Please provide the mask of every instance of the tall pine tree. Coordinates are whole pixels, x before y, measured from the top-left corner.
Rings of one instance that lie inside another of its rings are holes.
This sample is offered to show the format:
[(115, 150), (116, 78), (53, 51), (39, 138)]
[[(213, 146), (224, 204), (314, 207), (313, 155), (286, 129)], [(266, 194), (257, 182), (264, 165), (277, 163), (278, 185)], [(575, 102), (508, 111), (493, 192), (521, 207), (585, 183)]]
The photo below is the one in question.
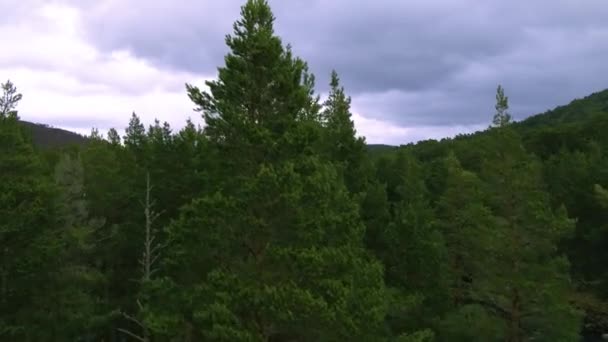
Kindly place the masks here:
[[(576, 340), (580, 324), (579, 315), (569, 304), (568, 295), (571, 290), (569, 275), (569, 262), (557, 250), (557, 243), (573, 229), (573, 221), (566, 216), (565, 210), (552, 208), (542, 179), (542, 170), (538, 160), (525, 151), (520, 138), (506, 119), (500, 119), (498, 127), (491, 131), (494, 140), (493, 155), (485, 161), (482, 175), (488, 186), (489, 205), (495, 218), (493, 228), (499, 242), (490, 256), (493, 260), (492, 274), (486, 278), (484, 301), (491, 304), (490, 308), (505, 321), (504, 338), (510, 342), (518, 342), (532, 339), (545, 341)], [(509, 107), (506, 98), (500, 88), (497, 93), (497, 117), (505, 117), (503, 109)]]
[(203, 113), (206, 123), (205, 131), (212, 153), (218, 156), (216, 170), (209, 178), (212, 187), (219, 190), (194, 200), (168, 228), (170, 245), (164, 262), (165, 278), (158, 280), (159, 289), (165, 288), (170, 307), (159, 307), (149, 319), (151, 327), (160, 333), (186, 340), (263, 341), (308, 340), (372, 340), (381, 336), (385, 305), (385, 297), (381, 266), (363, 248), (364, 227), (359, 217), (357, 204), (351, 200), (342, 180), (333, 165), (310, 149), (318, 140), (320, 126), (306, 64), (291, 53), (273, 33), (274, 18), (266, 0), (250, 0), (241, 9), (242, 18), (234, 25), (234, 35), (225, 39), (231, 51), (226, 57), (226, 66), (219, 69), (219, 80), (207, 83), (211, 92), (203, 92), (188, 85), (189, 95)]

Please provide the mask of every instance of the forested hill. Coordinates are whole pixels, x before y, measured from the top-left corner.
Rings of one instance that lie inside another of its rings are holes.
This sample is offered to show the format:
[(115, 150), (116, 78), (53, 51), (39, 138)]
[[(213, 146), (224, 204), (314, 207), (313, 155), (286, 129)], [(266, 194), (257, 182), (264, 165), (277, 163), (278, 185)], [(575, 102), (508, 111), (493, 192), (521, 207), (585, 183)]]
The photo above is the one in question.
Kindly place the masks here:
[[(267, 0), (248, 0), (226, 40), (228, 51), (216, 81), (186, 87), (187, 95), (206, 123), (201, 128), (188, 121), (178, 130), (158, 121), (146, 127), (135, 113), (128, 117), (124, 136), (112, 128), (104, 138), (93, 130), (91, 135), (69, 148), (34, 149), (33, 141), (41, 143), (60, 140), (29, 139), (17, 111), (21, 95), (12, 83), (3, 84), (0, 103), (0, 341), (244, 341), (277, 342), (299, 341), (458, 342), (592, 341), (608, 331), (608, 114), (603, 109), (603, 96), (594, 95), (542, 116), (549, 124), (512, 123), (506, 91), (498, 85), (491, 128), (481, 133), (396, 147), (368, 146), (356, 135), (348, 94), (335, 71), (331, 73), (328, 96), (321, 104), (309, 68), (274, 32), (274, 16)], [(576, 118), (576, 106), (586, 109)], [(62, 138), (68, 133), (52, 130)]]
[(86, 141), (86, 137), (76, 133), (66, 130), (49, 126), (44, 124), (28, 122), (29, 121), (19, 121), (30, 135), (33, 141), (34, 145), (44, 148), (62, 147), (63, 146), (75, 144), (81, 144)]
[(608, 89), (591, 94), (581, 99), (576, 99), (566, 105), (556, 107), (556, 108), (540, 114), (529, 117), (521, 122), (521, 126), (528, 128), (536, 128), (550, 126), (556, 126), (562, 124), (570, 124), (588, 120), (598, 115), (608, 115)]

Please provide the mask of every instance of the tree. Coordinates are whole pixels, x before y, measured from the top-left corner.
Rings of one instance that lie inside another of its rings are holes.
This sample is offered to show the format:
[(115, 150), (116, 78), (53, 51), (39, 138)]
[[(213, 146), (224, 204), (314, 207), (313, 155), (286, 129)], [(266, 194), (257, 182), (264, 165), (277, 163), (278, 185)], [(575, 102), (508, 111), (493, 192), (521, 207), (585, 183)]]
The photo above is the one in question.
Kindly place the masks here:
[(147, 146), (147, 142), (148, 142), (145, 128), (139, 117), (133, 112), (130, 119), (128, 126), (125, 130), (125, 135), (123, 139), (124, 144), (128, 151), (130, 151), (136, 159), (137, 162), (141, 165), (145, 165), (146, 161), (145, 158)]
[[(494, 217), (493, 229), (499, 242), (491, 254), (493, 261), (492, 273), (486, 277), (482, 299), (495, 314), (505, 320), (505, 339), (510, 342), (517, 342), (532, 338), (550, 341), (559, 340), (576, 340), (580, 326), (580, 314), (568, 303), (568, 295), (572, 289), (569, 277), (569, 264), (567, 259), (558, 253), (557, 245), (573, 228), (573, 220), (569, 219), (564, 208), (555, 210), (551, 205), (543, 181), (541, 163), (524, 149), (521, 139), (511, 126), (507, 124), (492, 131), (493, 143), (493, 155), (485, 161), (482, 176), (488, 186), (488, 202)], [(498, 97), (497, 107), (501, 107), (503, 95)]]
[(217, 81), (207, 81), (210, 92), (203, 92), (195, 86), (187, 85), (188, 95), (202, 113), (206, 123), (204, 134), (208, 137), (210, 145), (222, 156), (219, 172), (223, 173), (232, 169), (256, 173), (255, 166), (264, 161), (270, 162), (284, 158), (295, 151), (308, 147), (311, 142), (308, 136), (302, 136), (303, 140), (295, 141), (301, 136), (288, 133), (307, 128), (303, 124), (295, 127), (296, 123), (316, 118), (316, 114), (310, 112), (319, 109), (311, 95), (314, 78), (308, 74), (306, 62), (292, 56), (290, 47), (284, 48), (280, 38), (274, 35), (274, 16), (265, 0), (247, 1), (241, 12), (242, 18), (234, 24), (234, 34), (226, 36), (226, 43), (232, 52), (225, 57), (226, 65), (220, 68)]
[(386, 302), (381, 265), (365, 251), (363, 244), (364, 228), (356, 204), (350, 197), (334, 165), (309, 147), (318, 144), (320, 126), (316, 119), (305, 63), (294, 57), (273, 33), (274, 18), (266, 0), (250, 0), (241, 9), (242, 18), (234, 25), (234, 36), (228, 36), (226, 41), (231, 51), (226, 57), (226, 66), (219, 69), (219, 80), (207, 83), (210, 89), (208, 93), (188, 85), (189, 96), (202, 112), (206, 123), (204, 131), (212, 154), (216, 156), (213, 174), (209, 175), (210, 191), (182, 209), (180, 217), (169, 225), (167, 254), (163, 262), (164, 278), (158, 279), (156, 289), (166, 288), (164, 302), (172, 305), (156, 308), (152, 326), (161, 334), (187, 340), (273, 341), (292, 340), (373, 340), (382, 333)]
[(342, 169), (346, 184), (350, 192), (354, 194), (360, 194), (364, 192), (368, 179), (371, 175), (371, 170), (369, 164), (365, 139), (361, 137), (356, 137), (356, 132), (350, 111), (351, 98), (345, 95), (344, 88), (340, 86), (340, 81), (336, 71), (332, 71), (331, 75), (330, 90), (328, 98), (324, 104), (324, 110), (321, 116), (324, 125), (323, 144), (323, 150), (327, 154), (329, 159)]
[(496, 112), (493, 118), (493, 125), (496, 127), (503, 127), (511, 123), (511, 116), (508, 112), (509, 107), (508, 102), (508, 97), (504, 95), (504, 90), (500, 84), (497, 89), (496, 96), (496, 104), (495, 106)]
[(121, 143), (121, 139), (118, 133), (115, 128), (110, 128), (110, 130), (108, 132), (108, 141), (112, 144), (116, 145), (120, 145)]
[(140, 171), (132, 153), (123, 146), (110, 143), (101, 139), (89, 139), (81, 148), (80, 153), (84, 169), (84, 187), (91, 217), (103, 217), (106, 224), (95, 232), (96, 243), (92, 252), (95, 257), (95, 265), (101, 272), (105, 280), (98, 303), (112, 319), (108, 324), (101, 325), (96, 332), (100, 339), (110, 340), (119, 338), (117, 328), (124, 324), (123, 319), (117, 310), (120, 308), (133, 313), (136, 309), (135, 297), (139, 290), (138, 282), (140, 267), (138, 263), (144, 233), (141, 227), (140, 194), (143, 190)]
[(3, 86), (4, 93), (2, 97), (3, 112), (0, 118), (0, 173), (2, 177), (0, 184), (0, 257), (0, 338), (8, 340), (26, 340), (37, 337), (39, 326), (46, 318), (43, 311), (36, 308), (35, 297), (38, 289), (37, 284), (46, 284), (52, 271), (53, 249), (53, 232), (52, 209), (52, 186), (40, 159), (26, 139), (20, 126), (15, 108), (20, 97), (15, 95), (15, 88), (10, 83)]
[[(153, 187), (150, 182), (150, 176), (147, 172), (146, 179), (146, 186), (144, 208), (145, 223), (144, 230), (145, 232), (143, 244), (143, 250), (141, 258), (139, 261), (142, 268), (141, 275), (140, 286), (145, 287), (152, 281), (152, 276), (158, 271), (157, 262), (160, 256), (160, 250), (162, 245), (157, 241), (157, 229), (153, 225), (161, 214), (154, 211), (155, 201), (151, 199), (151, 192)], [(124, 328), (118, 328), (119, 331), (133, 338), (142, 342), (147, 342), (151, 341), (151, 333), (149, 328), (142, 317), (145, 313), (147, 303), (143, 302), (141, 298), (137, 299), (138, 312), (134, 317), (124, 312), (121, 314), (129, 321), (135, 324), (141, 331), (140, 335)]]
[(483, 285), (487, 283), (488, 271), (494, 268), (493, 260), (488, 257), (496, 248), (496, 233), (492, 230), (493, 218), (490, 208), (486, 204), (486, 197), (484, 185), (475, 173), (464, 170), (454, 153), (450, 152), (443, 160), (446, 169), (445, 190), (436, 204), (438, 226), (445, 239), (447, 259), (447, 276), (449, 283), (451, 304), (448, 313), (441, 320), (439, 327), (439, 340), (444, 341), (468, 341), (477, 339), (485, 341), (498, 341), (504, 329), (501, 319), (491, 314), (484, 296), (486, 289)]
[(14, 84), (8, 79), (7, 82), (2, 84), (1, 87), (3, 93), (0, 99), (0, 118), (5, 118), (10, 117), (17, 118), (17, 113), (15, 110), (19, 101), (22, 99), (22, 94), (18, 93), (16, 88)]
[(106, 324), (109, 317), (96, 299), (102, 292), (104, 279), (95, 262), (96, 258), (95, 251), (99, 237), (99, 230), (104, 226), (104, 220), (90, 218), (84, 185), (84, 171), (80, 156), (73, 157), (69, 154), (63, 154), (55, 167), (54, 177), (56, 190), (54, 217), (56, 221), (57, 231), (54, 242), (55, 260), (57, 260), (56, 269), (47, 284), (40, 286), (36, 297), (38, 306), (49, 312), (47, 333), (53, 332), (55, 338), (72, 339), (87, 336), (91, 330), (101, 324)]
[(475, 288), (476, 281), (483, 278), (485, 270), (492, 267), (487, 256), (496, 243), (493, 231), (489, 229), (493, 219), (490, 209), (486, 205), (483, 184), (476, 174), (463, 169), (455, 155), (451, 153), (444, 159), (447, 167), (446, 189), (437, 204), (438, 222), (446, 242), (447, 253), (449, 261), (451, 296), (454, 307), (459, 307), (466, 304), (474, 303), (478, 300)]

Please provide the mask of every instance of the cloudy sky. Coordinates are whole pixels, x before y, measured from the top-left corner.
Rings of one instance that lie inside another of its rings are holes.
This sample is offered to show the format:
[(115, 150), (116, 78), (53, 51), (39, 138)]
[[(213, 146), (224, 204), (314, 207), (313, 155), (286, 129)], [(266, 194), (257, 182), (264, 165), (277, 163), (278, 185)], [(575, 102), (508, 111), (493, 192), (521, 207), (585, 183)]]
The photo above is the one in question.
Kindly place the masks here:
[[(269, 0), (277, 17), (276, 30), (286, 43), (291, 43), (296, 54), (308, 61), (317, 78), (318, 93), (324, 94), (330, 70), (337, 69), (353, 102), (354, 119), (359, 133), (367, 137), (368, 142), (398, 144), (428, 138), (438, 138), (487, 127), (493, 113), (494, 95), (497, 84), (502, 84), (510, 98), (512, 113), (517, 120), (608, 87), (608, 0)], [(93, 125), (103, 131), (110, 127), (123, 128), (134, 110), (148, 124), (156, 117), (179, 128), (188, 117), (199, 119), (185, 93), (184, 82), (203, 85), (204, 79), (213, 79), (226, 51), (223, 38), (239, 15), (240, 0), (0, 0), (0, 34), (2, 45), (0, 56), (0, 80), (11, 79), (25, 96), (19, 108), (22, 119), (88, 133)]]

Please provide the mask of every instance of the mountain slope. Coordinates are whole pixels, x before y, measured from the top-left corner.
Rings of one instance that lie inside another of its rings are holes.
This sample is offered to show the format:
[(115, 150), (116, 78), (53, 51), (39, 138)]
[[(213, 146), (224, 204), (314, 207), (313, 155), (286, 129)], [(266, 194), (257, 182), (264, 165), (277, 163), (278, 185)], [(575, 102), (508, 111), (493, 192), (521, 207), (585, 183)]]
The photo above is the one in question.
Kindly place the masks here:
[(544, 113), (532, 116), (520, 122), (520, 125), (526, 128), (537, 128), (543, 126), (551, 126), (574, 123), (588, 120), (600, 115), (608, 115), (608, 89), (594, 93), (581, 99), (576, 99), (565, 105), (557, 107)]
[(52, 127), (42, 124), (35, 123), (24, 121), (20, 121), (26, 130), (30, 133), (35, 146), (43, 148), (52, 148), (75, 144), (81, 144), (85, 142), (86, 138), (79, 134), (66, 130)]

